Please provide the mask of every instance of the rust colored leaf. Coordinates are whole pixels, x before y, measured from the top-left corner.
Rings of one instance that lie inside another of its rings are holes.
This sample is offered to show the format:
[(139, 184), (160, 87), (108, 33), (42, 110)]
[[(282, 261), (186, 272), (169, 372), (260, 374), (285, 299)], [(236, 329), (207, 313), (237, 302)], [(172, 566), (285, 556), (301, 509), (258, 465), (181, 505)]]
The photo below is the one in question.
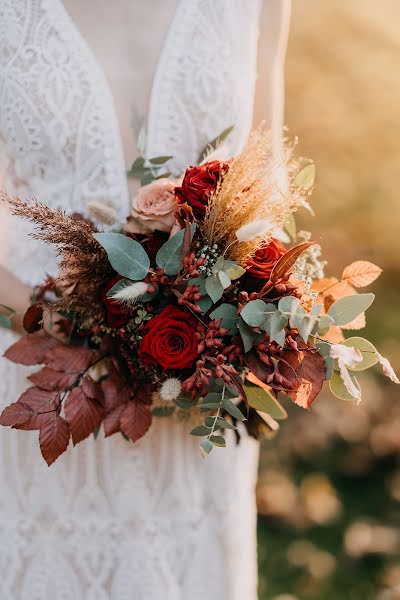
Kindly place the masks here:
[(18, 401), (6, 407), (5, 407), (0, 416), (0, 425), (7, 426), (13, 426), (21, 424), (27, 422), (35, 414), (31, 407), (22, 402)]
[(368, 261), (359, 260), (352, 263), (345, 268), (342, 275), (342, 280), (356, 287), (364, 287), (374, 282), (379, 277), (382, 272), (382, 269), (376, 265)]
[(73, 386), (77, 379), (77, 374), (75, 373), (71, 374), (57, 371), (48, 367), (43, 367), (41, 370), (29, 376), (28, 380), (36, 386), (49, 391), (58, 390), (63, 391), (68, 389)]
[(62, 371), (70, 374), (83, 372), (89, 368), (95, 356), (94, 352), (86, 348), (79, 346), (71, 346), (60, 344), (46, 353), (45, 358), (45, 363), (48, 367), (57, 371)]
[(326, 368), (325, 361), (318, 351), (309, 349), (301, 352), (293, 350), (284, 350), (281, 357), (289, 364), (286, 364), (282, 361), (279, 362), (279, 369), (281, 373), (286, 379), (290, 381), (292, 389), (285, 392), (296, 404), (308, 410), (312, 403), (321, 392), (325, 378)]
[(101, 382), (101, 386), (104, 396), (105, 406), (108, 413), (122, 404), (126, 404), (130, 400), (131, 392), (131, 388), (125, 384), (115, 369), (111, 369), (109, 376)]
[(40, 449), (43, 456), (49, 467), (63, 452), (65, 452), (69, 444), (70, 434), (69, 426), (66, 420), (57, 414), (53, 413), (48, 415), (48, 418), (41, 424), (39, 438)]
[(131, 401), (127, 405), (121, 415), (120, 424), (121, 431), (126, 435), (134, 442), (135, 442), (144, 436), (150, 427), (152, 420), (152, 416), (149, 404), (135, 401)]
[(126, 404), (121, 404), (115, 408), (108, 414), (106, 416), (103, 422), (103, 426), (105, 435), (105, 437), (108, 437), (120, 431), (121, 431), (120, 420), (122, 414), (126, 407)]
[(20, 339), (7, 350), (4, 355), (7, 359), (15, 363), (29, 366), (43, 363), (46, 353), (50, 350), (60, 345), (60, 342), (46, 334), (42, 335), (36, 335), (28, 334)]
[(37, 387), (30, 387), (20, 396), (19, 401), (27, 405), (36, 413), (53, 410), (57, 408), (59, 404), (59, 397), (58, 392), (41, 389)]
[(267, 376), (271, 374), (273, 370), (272, 366), (266, 365), (261, 362), (256, 351), (252, 350), (245, 355), (245, 359), (246, 365), (250, 370), (258, 379), (264, 383), (266, 383)]
[(31, 334), (36, 332), (40, 330), (42, 326), (43, 316), (43, 305), (40, 303), (36, 303), (31, 306), (28, 309), (25, 313), (23, 320), (23, 326), (26, 332)]
[(77, 387), (72, 390), (67, 399), (64, 406), (65, 416), (69, 424), (74, 446), (86, 438), (100, 426), (104, 416), (104, 410), (98, 402), (90, 398), (86, 397), (81, 387)]
[(311, 241), (313, 242), (304, 242), (293, 247), (284, 254), (277, 262), (272, 270), (270, 278), (273, 281), (283, 278), (288, 274), (296, 261), (303, 252), (308, 248), (317, 242)]

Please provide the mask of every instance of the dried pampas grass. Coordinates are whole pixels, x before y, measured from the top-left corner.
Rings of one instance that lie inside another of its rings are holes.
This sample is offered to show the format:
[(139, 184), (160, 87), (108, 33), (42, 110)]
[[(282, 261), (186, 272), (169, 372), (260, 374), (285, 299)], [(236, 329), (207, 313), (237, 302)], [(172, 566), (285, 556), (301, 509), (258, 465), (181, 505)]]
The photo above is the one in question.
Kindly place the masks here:
[(210, 246), (216, 244), (225, 257), (244, 265), (260, 246), (269, 241), (275, 229), (282, 227), (289, 213), (295, 211), (303, 202), (312, 190), (301, 188), (293, 182), (299, 169), (299, 162), (293, 158), (293, 144), (284, 146), (281, 158), (274, 158), (270, 135), (262, 125), (250, 134), (248, 142), (241, 154), (234, 159), (228, 171), (221, 180), (210, 200), (202, 228), (202, 233)]

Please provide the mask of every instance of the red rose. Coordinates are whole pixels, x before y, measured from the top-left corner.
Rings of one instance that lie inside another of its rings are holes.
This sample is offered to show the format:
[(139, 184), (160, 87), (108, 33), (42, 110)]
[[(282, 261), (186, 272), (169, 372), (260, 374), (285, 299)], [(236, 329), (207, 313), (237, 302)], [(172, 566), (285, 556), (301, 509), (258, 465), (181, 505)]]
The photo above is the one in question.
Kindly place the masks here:
[(287, 251), (280, 241), (273, 238), (269, 243), (258, 249), (253, 257), (247, 262), (247, 273), (258, 279), (267, 280), (270, 276), (273, 268), (277, 262)]
[(107, 297), (107, 294), (112, 287), (119, 281), (123, 279), (120, 275), (116, 275), (110, 280), (107, 283), (103, 288), (101, 292), (101, 298), (107, 312), (107, 324), (111, 327), (117, 329), (123, 326), (129, 320), (131, 313), (131, 309), (122, 303)]
[(159, 364), (165, 369), (182, 369), (191, 367), (198, 356), (195, 334), (197, 327), (196, 321), (191, 314), (175, 306), (168, 306), (159, 314), (151, 319), (146, 326), (145, 334), (141, 341), (139, 354), (140, 358), (144, 363), (151, 364)]
[(216, 160), (197, 166), (189, 167), (186, 171), (181, 187), (175, 188), (175, 194), (179, 204), (187, 203), (191, 207), (196, 218), (200, 218), (204, 217), (210, 194), (215, 190), (222, 173), (227, 171), (229, 167), (228, 163), (217, 161)]

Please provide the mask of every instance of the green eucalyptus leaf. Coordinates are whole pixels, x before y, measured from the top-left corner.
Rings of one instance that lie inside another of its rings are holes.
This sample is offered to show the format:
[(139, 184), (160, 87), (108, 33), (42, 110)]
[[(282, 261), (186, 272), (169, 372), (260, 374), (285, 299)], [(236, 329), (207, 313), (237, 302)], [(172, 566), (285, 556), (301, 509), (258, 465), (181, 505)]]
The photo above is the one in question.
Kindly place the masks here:
[(128, 172), (128, 176), (135, 177), (139, 177), (139, 179), (142, 175), (144, 170), (146, 169), (145, 164), (145, 159), (141, 156), (139, 156), (134, 162)]
[(230, 279), (231, 280), (235, 280), (241, 277), (246, 271), (246, 269), (245, 269), (236, 263), (232, 261), (225, 260), (224, 263), (223, 267), (223, 271), (227, 274)]
[(211, 435), (210, 437), (210, 441), (212, 442), (214, 446), (221, 447), (226, 447), (226, 443), (225, 438), (221, 435)]
[(364, 359), (359, 363), (358, 363), (353, 367), (346, 367), (352, 371), (362, 371), (371, 367), (378, 363), (378, 353), (376, 349), (371, 342), (361, 337), (356, 336), (347, 339), (343, 344), (348, 347), (352, 347), (360, 351)]
[(172, 415), (175, 410), (175, 406), (160, 406), (153, 407), (152, 412), (153, 416), (158, 417), (168, 417)]
[(277, 420), (282, 420), (287, 418), (287, 412), (280, 404), (273, 395), (273, 394), (262, 388), (249, 382), (245, 382), (244, 388), (249, 405), (256, 410), (269, 414), (272, 417)]
[(327, 314), (324, 314), (319, 317), (318, 322), (318, 334), (320, 335), (324, 335), (328, 332), (330, 327), (334, 324), (334, 320), (331, 316)]
[(204, 459), (210, 453), (213, 448), (213, 444), (210, 440), (206, 439), (200, 443), (200, 447), (201, 453)]
[(208, 427), (214, 427), (214, 429), (228, 429), (235, 430), (236, 428), (235, 426), (230, 423), (225, 419), (220, 417), (209, 416), (205, 418), (205, 425)]
[(174, 157), (172, 156), (159, 156), (157, 157), (156, 157), (149, 159), (149, 162), (153, 165), (162, 165)]
[(355, 319), (360, 314), (370, 307), (374, 300), (375, 295), (371, 293), (365, 293), (363, 294), (355, 294), (350, 296), (342, 297), (332, 304), (327, 313), (329, 315), (334, 319), (335, 325), (340, 326), (346, 325)]
[(1, 313), (0, 314), (0, 327), (10, 329), (12, 324), (11, 321), (10, 317), (7, 316)]
[(296, 176), (294, 181), (297, 186), (302, 189), (310, 189), (314, 185), (315, 177), (315, 164), (309, 164), (300, 171)]
[[(178, 273), (181, 262), (182, 254), (182, 248), (185, 230), (181, 229), (160, 248), (156, 256), (156, 262), (159, 267), (163, 269), (166, 275), (175, 275)], [(196, 228), (196, 224), (191, 224), (191, 239), (192, 239)]]
[[(339, 374), (335, 371), (333, 371), (332, 376), (329, 381), (329, 386), (331, 391), (334, 395), (340, 399), (345, 400), (349, 400), (354, 401), (356, 400), (348, 391), (342, 379)], [(356, 387), (356, 388), (360, 389), (359, 383), (354, 375), (350, 372), (350, 377)]]
[(226, 398), (224, 398), (222, 402), (223, 407), (230, 415), (238, 420), (243, 421), (247, 420), (246, 419), (246, 418), (242, 413), (238, 407), (230, 400)]
[(293, 328), (299, 329), (299, 327), (303, 319), (307, 314), (304, 308), (300, 305), (299, 305), (296, 310), (296, 311), (291, 314), (289, 321), (290, 327)]
[(221, 299), (224, 291), (224, 288), (219, 279), (217, 275), (210, 275), (206, 280), (205, 286), (207, 293), (215, 304), (217, 302)]
[(226, 289), (231, 285), (231, 281), (229, 277), (225, 271), (222, 270), (218, 272), (218, 277), (224, 289)]
[(278, 305), (278, 309), (283, 313), (287, 313), (294, 314), (297, 309), (299, 305), (299, 301), (296, 297), (287, 296), (280, 299)]
[(262, 299), (258, 299), (249, 302), (244, 306), (241, 312), (241, 317), (246, 323), (252, 327), (258, 327), (262, 324), (265, 319), (265, 315), (267, 311), (267, 305)]
[(213, 274), (217, 274), (219, 271), (223, 270), (224, 265), (225, 261), (223, 257), (224, 256), (219, 256), (219, 257), (215, 263), (212, 267), (212, 269), (211, 269)]
[(222, 327), (229, 330), (230, 335), (235, 335), (237, 331), (237, 322), (238, 320), (237, 309), (234, 305), (223, 303), (212, 312), (209, 315), (211, 319), (215, 319), (217, 321), (222, 319)]
[(217, 406), (215, 405), (220, 405), (222, 400), (222, 396), (221, 393), (216, 392), (213, 392), (209, 393), (203, 398), (202, 405), (207, 404)]
[(195, 427), (190, 433), (191, 435), (198, 436), (205, 436), (209, 435), (211, 430), (210, 428), (203, 425), (202, 425)]
[(259, 335), (253, 331), (245, 322), (241, 317), (238, 323), (238, 329), (243, 342), (244, 349), (245, 353), (249, 352), (253, 346), (255, 341)]
[(318, 351), (324, 359), (326, 364), (326, 371), (325, 380), (329, 380), (332, 376), (334, 365), (334, 361), (330, 354), (330, 349), (331, 345), (326, 342), (319, 342), (315, 345)]
[(293, 214), (294, 213), (289, 213), (284, 223), (284, 228), (287, 232), (293, 241), (295, 241), (297, 236), (297, 231), (295, 218)]
[(94, 233), (93, 236), (106, 251), (110, 264), (117, 273), (131, 280), (142, 280), (148, 273), (150, 266), (150, 260), (147, 254), (141, 245), (136, 241), (122, 234), (116, 233)]

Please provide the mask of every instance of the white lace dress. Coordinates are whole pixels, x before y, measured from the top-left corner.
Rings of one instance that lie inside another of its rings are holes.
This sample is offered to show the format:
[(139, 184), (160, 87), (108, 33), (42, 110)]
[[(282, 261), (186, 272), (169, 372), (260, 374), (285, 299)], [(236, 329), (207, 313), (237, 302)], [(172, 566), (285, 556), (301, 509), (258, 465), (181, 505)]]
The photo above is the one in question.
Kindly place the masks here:
[[(35, 433), (0, 430), (0, 600), (256, 600), (257, 592), (255, 481), (257, 472), (258, 443), (245, 436), (237, 447), (232, 439), (227, 450), (215, 450), (205, 462), (199, 457), (198, 440), (189, 437), (187, 424), (160, 419), (145, 438), (133, 446), (117, 435), (107, 440), (90, 438), (65, 454), (49, 469), (41, 458)], [(54, 207), (83, 213), (88, 199), (112, 200), (123, 216), (128, 211), (127, 163), (134, 151), (134, 134), (127, 123), (130, 108), (124, 105), (125, 93), (113, 77), (118, 74), (101, 57), (101, 36), (97, 50), (83, 31), (69, 16), (77, 8), (77, 0), (62, 4), (61, 0), (0, 0), (0, 159), (2, 187), (25, 198), (34, 196)], [(151, 18), (141, 23), (140, 10), (131, 24), (132, 34), (155, 61), (141, 87), (139, 79), (125, 89), (128, 104), (137, 94), (136, 117), (146, 116), (148, 134), (147, 155), (173, 154), (169, 167), (176, 175), (188, 164), (195, 162), (200, 149), (230, 124), (236, 126), (225, 149), (227, 156), (235, 154), (245, 142), (252, 122), (261, 0), (183, 0), (164, 3), (162, 16), (155, 1), (130, 0), (133, 7), (146, 7), (165, 21), (153, 31)], [(0, 217), (0, 262), (32, 286), (55, 268), (55, 259), (47, 247), (27, 239), (28, 226), (3, 212)], [(11, 402), (25, 389), (27, 371), (0, 358), (0, 407)], [(272, 124), (279, 123), (281, 113), (282, 45), (277, 44), (277, 61), (271, 72), (277, 87), (277, 102), (271, 102)], [(286, 1), (264, 0), (284, 37), (285, 15), (276, 19)], [(14, 341), (14, 334), (0, 330), (0, 352)], [(104, 26), (104, 14), (93, 4), (93, 23)], [(133, 70), (138, 72), (143, 56), (131, 55)], [(110, 19), (107, 39), (118, 36)], [(167, 36), (155, 32), (167, 28)]]

